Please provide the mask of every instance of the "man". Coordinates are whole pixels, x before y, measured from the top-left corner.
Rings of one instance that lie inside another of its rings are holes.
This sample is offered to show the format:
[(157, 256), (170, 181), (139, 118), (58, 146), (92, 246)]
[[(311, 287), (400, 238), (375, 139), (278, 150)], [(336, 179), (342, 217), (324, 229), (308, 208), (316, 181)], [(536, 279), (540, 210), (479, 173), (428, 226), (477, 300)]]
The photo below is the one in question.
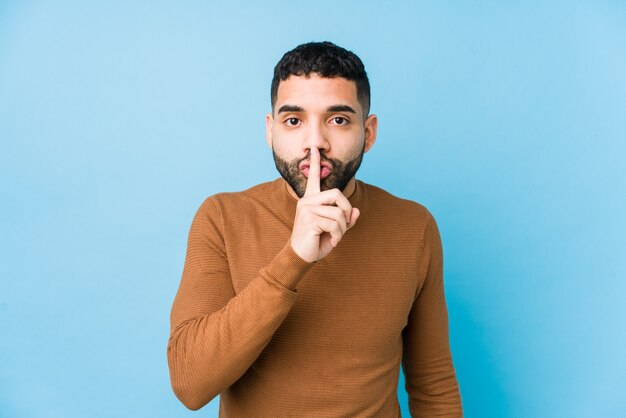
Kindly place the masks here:
[(192, 222), (182, 280), (171, 312), (171, 334), (167, 350), (172, 386), (177, 397), (190, 409), (197, 410), (221, 393), (220, 417), (399, 417), (400, 411), (396, 394), (401, 364), (404, 370), (412, 417), (462, 416), (460, 396), (449, 348), (447, 313), (443, 288), (441, 243), (434, 217), (421, 205), (394, 197), (380, 189), (354, 179), (364, 154), (376, 140), (377, 117), (369, 113), (370, 99), (369, 83), (361, 60), (356, 55), (329, 42), (304, 44), (285, 54), (275, 68), (271, 91), (272, 112), (266, 116), (266, 138), (282, 178), (238, 193), (222, 193), (205, 199)]

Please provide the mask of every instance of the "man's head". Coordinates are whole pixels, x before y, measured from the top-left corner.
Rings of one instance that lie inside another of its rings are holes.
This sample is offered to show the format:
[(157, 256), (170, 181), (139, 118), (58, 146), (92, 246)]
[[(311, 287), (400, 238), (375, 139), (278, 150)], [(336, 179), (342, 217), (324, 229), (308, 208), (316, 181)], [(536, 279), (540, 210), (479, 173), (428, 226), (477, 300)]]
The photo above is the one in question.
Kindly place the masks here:
[(303, 44), (284, 54), (275, 67), (271, 87), (271, 97), (272, 111), (274, 111), (280, 82), (286, 80), (291, 76), (301, 76), (308, 77), (313, 73), (325, 78), (332, 78), (339, 77), (355, 82), (357, 97), (365, 115), (369, 115), (370, 103), (370, 84), (363, 64), (358, 56), (351, 52), (330, 42), (312, 42)]
[(321, 180), (321, 190), (336, 188), (343, 190), (349, 185), (360, 165), (363, 154), (370, 149), (376, 139), (377, 119), (375, 115), (369, 115), (370, 97), (369, 82), (362, 62), (356, 55), (329, 42), (303, 44), (286, 53), (275, 67), (271, 90), (272, 110), (266, 117), (266, 139), (273, 152), (277, 169), (300, 198), (304, 194), (308, 173), (308, 161), (311, 147), (318, 148), (322, 157)]

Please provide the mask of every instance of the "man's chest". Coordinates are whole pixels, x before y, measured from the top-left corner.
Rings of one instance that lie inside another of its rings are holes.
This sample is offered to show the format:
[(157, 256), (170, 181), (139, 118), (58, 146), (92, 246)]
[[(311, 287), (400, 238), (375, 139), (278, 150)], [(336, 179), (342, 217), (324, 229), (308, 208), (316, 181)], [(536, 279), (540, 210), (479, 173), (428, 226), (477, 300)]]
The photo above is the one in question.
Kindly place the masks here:
[[(376, 352), (378, 344), (387, 345), (391, 339), (398, 338), (406, 323), (419, 283), (419, 252), (417, 243), (393, 241), (396, 235), (393, 230), (382, 234), (372, 230), (365, 224), (349, 231), (332, 253), (314, 265), (298, 285), (298, 299), (282, 327), (288, 329), (292, 323), (298, 325), (291, 332), (296, 333), (302, 341), (309, 341), (313, 344), (323, 344), (325, 338), (332, 339), (329, 344), (361, 347)], [(275, 219), (255, 225), (254, 232), (243, 235), (231, 233), (226, 244), (228, 260), (233, 286), (237, 293), (242, 291), (274, 257), (288, 241), (291, 233), (290, 225)]]

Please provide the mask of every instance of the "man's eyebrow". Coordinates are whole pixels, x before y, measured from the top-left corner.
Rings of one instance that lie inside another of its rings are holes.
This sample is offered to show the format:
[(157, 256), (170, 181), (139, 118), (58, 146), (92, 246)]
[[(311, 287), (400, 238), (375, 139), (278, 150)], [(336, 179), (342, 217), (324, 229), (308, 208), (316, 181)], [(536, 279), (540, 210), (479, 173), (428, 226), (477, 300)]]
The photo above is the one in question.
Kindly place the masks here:
[(277, 113), (279, 114), (283, 112), (302, 112), (305, 110), (301, 107), (296, 105), (291, 105), (287, 104), (285, 105), (284, 105), (279, 108)]
[(328, 113), (329, 112), (347, 112), (356, 114), (357, 112), (351, 107), (347, 105), (334, 105), (327, 108)]

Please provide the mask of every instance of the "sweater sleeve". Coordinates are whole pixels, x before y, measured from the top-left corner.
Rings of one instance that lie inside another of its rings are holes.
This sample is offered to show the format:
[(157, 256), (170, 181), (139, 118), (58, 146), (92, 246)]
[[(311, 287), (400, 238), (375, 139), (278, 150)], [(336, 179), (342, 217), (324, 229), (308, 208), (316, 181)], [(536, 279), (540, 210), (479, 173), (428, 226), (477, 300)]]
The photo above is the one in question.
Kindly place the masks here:
[(406, 389), (409, 396), (409, 408), (412, 417), (463, 417), (460, 393), (449, 347), (448, 321), (443, 282), (443, 260), (441, 240), (435, 220), (429, 212), (423, 238), (423, 251), (421, 257), (420, 274), (423, 279), (422, 286), (413, 304), (406, 327), (403, 331), (403, 358), (402, 363), (405, 376)]
[(233, 287), (222, 232), (222, 220), (218, 204), (214, 198), (208, 198), (199, 208), (193, 220), (189, 233), (187, 252), (180, 285), (174, 301), (170, 317), (171, 325), (167, 354), (171, 385), (178, 399), (189, 409), (196, 410), (201, 408), (239, 379), (257, 358), (289, 312), (296, 299), (296, 292), (290, 285), (306, 273), (311, 265), (298, 257), (288, 243), (277, 255), (243, 290), (236, 294)]

